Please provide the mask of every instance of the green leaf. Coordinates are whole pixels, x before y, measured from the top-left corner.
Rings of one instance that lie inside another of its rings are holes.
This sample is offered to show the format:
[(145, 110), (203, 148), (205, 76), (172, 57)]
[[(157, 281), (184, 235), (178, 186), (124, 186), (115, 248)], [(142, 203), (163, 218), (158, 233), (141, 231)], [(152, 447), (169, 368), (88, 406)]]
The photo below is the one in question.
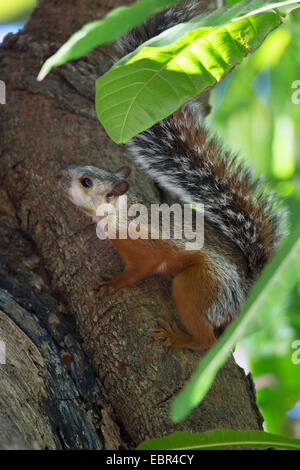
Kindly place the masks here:
[(205, 432), (192, 434), (184, 432), (177, 432), (165, 437), (157, 439), (151, 439), (140, 444), (136, 450), (218, 450), (235, 446), (239, 446), (262, 449), (265, 448), (274, 448), (284, 450), (300, 450), (300, 440), (296, 439), (288, 438), (273, 434), (271, 434), (261, 431), (235, 431), (223, 429), (217, 429)]
[(186, 386), (175, 399), (172, 404), (172, 417), (175, 422), (182, 420), (203, 398), (210, 387), (218, 370), (225, 362), (238, 341), (249, 334), (253, 332), (254, 326), (257, 330), (261, 326), (259, 320), (263, 311), (265, 319), (268, 311), (270, 322), (272, 317), (272, 308), (293, 287), (300, 278), (300, 224), (295, 229), (293, 234), (287, 238), (281, 248), (276, 254), (273, 259), (264, 269), (259, 279), (252, 288), (249, 296), (240, 314), (221, 336), (217, 342), (205, 355), (201, 360), (196, 371)]
[[(59, 50), (44, 63), (38, 76), (39, 81), (43, 80), (53, 67), (58, 66), (87, 54), (92, 49), (102, 44), (115, 40), (134, 27), (139, 25), (150, 16), (156, 13), (160, 10), (178, 1), (179, 0), (141, 0), (133, 5), (126, 7), (119, 7), (109, 12), (103, 19), (89, 23), (84, 26), (70, 37), (67, 42), (62, 45)], [(208, 20), (213, 25), (223, 24), (245, 11), (245, 7), (254, 8), (264, 4), (263, 0), (246, 0), (240, 5), (228, 8), (223, 8), (209, 14), (199, 15), (198, 19), (202, 18), (201, 24), (207, 24)], [(176, 31), (177, 39), (194, 26), (189, 27), (187, 22), (184, 30), (180, 29)]]
[(17, 18), (26, 13), (35, 7), (38, 1), (34, 0), (15, 0), (13, 1), (0, 1), (0, 22), (3, 23), (13, 21)]
[(232, 21), (236, 21), (246, 16), (252, 16), (263, 11), (278, 8), (283, 12), (292, 5), (300, 3), (298, 1), (292, 0), (273, 3), (272, 0), (267, 1), (261, 0), (245, 0), (236, 5), (228, 7), (219, 8), (209, 13), (207, 12), (201, 14), (195, 17), (191, 20), (187, 22), (178, 24), (170, 28), (157, 36), (154, 37), (143, 43), (143, 44), (120, 60), (117, 65), (122, 65), (128, 62), (131, 57), (135, 56), (140, 49), (146, 47), (161, 47), (169, 44), (179, 39), (187, 33), (198, 28), (206, 26), (223, 26)]
[(147, 18), (167, 6), (179, 0), (142, 0), (128, 7), (123, 6), (110, 11), (103, 19), (89, 23), (84, 26), (78, 31), (70, 37), (68, 41), (52, 56), (44, 63), (38, 76), (40, 82), (50, 71), (55, 66), (61, 65), (68, 61), (76, 59), (86, 54), (91, 50), (101, 44), (109, 42), (114, 40), (135, 26), (139, 25)]
[[(270, 32), (281, 24), (281, 17), (278, 11), (271, 10), (230, 22), (223, 26), (203, 26), (199, 27), (195, 21), (176, 26), (168, 31), (173, 31), (170, 37), (164, 33), (149, 41), (135, 54), (127, 56), (128, 61), (124, 64), (125, 58), (96, 81), (96, 109), (98, 117), (108, 134), (113, 140), (119, 143), (126, 142), (131, 138), (172, 113), (188, 98), (197, 95), (216, 84), (238, 64), (242, 61), (245, 56), (259, 47), (265, 38)], [(189, 29), (193, 28), (170, 45), (170, 40), (176, 37), (178, 30), (182, 30), (184, 24)], [(201, 25), (205, 22), (201, 16)]]

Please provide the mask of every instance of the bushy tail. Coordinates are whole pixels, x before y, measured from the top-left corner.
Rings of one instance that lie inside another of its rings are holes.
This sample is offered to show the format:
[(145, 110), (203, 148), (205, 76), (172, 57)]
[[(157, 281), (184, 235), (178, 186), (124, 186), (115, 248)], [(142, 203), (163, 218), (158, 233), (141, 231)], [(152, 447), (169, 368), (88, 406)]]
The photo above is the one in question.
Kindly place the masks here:
[(140, 26), (131, 30), (120, 38), (116, 43), (116, 47), (121, 58), (133, 51), (147, 40), (180, 23), (188, 21), (201, 12), (203, 12), (203, 5), (197, 0), (184, 0), (163, 10), (154, 16), (147, 20)]
[(275, 202), (274, 196), (270, 193), (265, 193), (259, 180), (254, 180), (250, 171), (237, 162), (237, 157), (225, 151), (215, 138), (209, 138), (206, 129), (196, 123), (187, 106), (133, 138), (129, 144), (132, 154), (140, 166), (156, 181), (164, 188), (168, 189), (177, 194), (183, 202), (192, 203), (203, 203), (206, 217), (223, 235), (227, 237), (240, 248), (254, 277), (258, 274), (269, 259), (282, 235), (282, 225), (283, 213)]
[[(282, 227), (283, 212), (276, 207), (273, 196), (262, 191), (260, 182), (253, 179), (250, 171), (237, 162), (237, 158), (222, 148), (217, 139), (208, 137), (208, 132), (201, 123), (202, 117), (198, 115), (199, 109), (195, 101), (191, 101), (172, 115), (133, 138), (128, 144), (136, 161), (149, 175), (163, 187), (177, 194), (184, 203), (203, 203), (206, 217), (221, 233), (239, 247), (246, 259), (251, 275), (255, 278), (272, 255), (276, 246), (282, 235)], [(180, 22), (187, 21), (198, 13), (199, 2), (194, 0), (181, 3), (179, 8), (174, 6), (164, 11), (145, 23), (142, 28), (138, 28), (125, 35), (119, 42), (119, 50), (124, 54), (129, 53), (147, 39)]]

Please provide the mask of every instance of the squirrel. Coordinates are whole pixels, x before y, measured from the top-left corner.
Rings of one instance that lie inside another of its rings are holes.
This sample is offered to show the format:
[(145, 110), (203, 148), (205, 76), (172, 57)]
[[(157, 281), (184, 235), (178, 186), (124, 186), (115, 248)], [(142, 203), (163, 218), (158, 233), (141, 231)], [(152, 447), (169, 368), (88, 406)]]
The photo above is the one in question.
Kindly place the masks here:
[[(172, 276), (172, 295), (176, 305), (178, 315), (185, 332), (160, 318), (161, 328), (152, 329), (152, 337), (163, 340), (166, 346), (199, 350), (210, 348), (221, 333), (238, 314), (252, 286), (273, 255), (278, 243), (284, 234), (282, 227), (285, 213), (275, 204), (273, 194), (263, 191), (261, 180), (255, 180), (250, 170), (233, 155), (222, 147), (217, 138), (211, 135), (203, 123), (200, 106), (191, 101), (184, 104), (179, 110), (131, 139), (127, 145), (134, 160), (159, 186), (172, 192), (182, 204), (194, 205), (200, 203), (204, 205), (204, 243), (201, 249), (186, 250), (183, 241), (174, 238), (167, 240), (163, 239), (159, 229), (159, 238), (143, 237), (133, 239), (126, 233), (115, 238), (108, 231), (107, 235), (121, 256), (125, 266), (124, 271), (116, 277), (106, 277), (99, 287), (98, 296), (129, 286), (154, 273)], [(115, 207), (118, 220), (122, 212), (121, 196), (128, 193), (129, 185), (127, 181), (130, 171), (129, 167), (123, 167), (113, 174), (91, 166), (71, 166), (63, 171), (63, 186), (69, 199), (97, 222), (104, 220), (96, 211), (102, 203), (109, 202)], [(122, 37), (118, 42), (118, 49), (123, 54), (133, 51), (147, 39), (156, 35), (173, 25), (187, 20), (194, 16), (200, 4), (195, 0), (188, 0), (182, 5), (169, 7)], [(148, 227), (140, 227), (141, 231), (149, 232)], [(136, 202), (135, 196), (131, 202)]]

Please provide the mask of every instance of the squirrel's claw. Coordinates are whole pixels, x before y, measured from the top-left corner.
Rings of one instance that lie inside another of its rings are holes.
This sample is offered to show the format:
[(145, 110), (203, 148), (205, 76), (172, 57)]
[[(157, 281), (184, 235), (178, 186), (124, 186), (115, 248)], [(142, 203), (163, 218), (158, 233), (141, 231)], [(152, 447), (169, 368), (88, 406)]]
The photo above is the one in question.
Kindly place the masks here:
[(114, 278), (114, 276), (110, 274), (104, 274), (106, 275), (101, 275), (101, 276), (103, 280), (99, 282), (100, 281), (93, 283), (93, 287), (96, 291), (99, 287), (100, 286), (105, 285), (106, 283)]
[(163, 340), (164, 345), (167, 347), (172, 345), (172, 338), (176, 333), (180, 331), (177, 325), (174, 325), (174, 328), (171, 327), (168, 322), (163, 319), (164, 318), (160, 318), (158, 319), (159, 323), (164, 327), (162, 328), (155, 328), (151, 330), (151, 336), (156, 340)]
[(116, 290), (114, 286), (112, 285), (111, 284), (114, 277), (113, 275), (108, 274), (106, 275), (102, 275), (103, 281), (98, 282), (94, 287), (97, 291), (96, 296), (99, 298), (103, 297), (106, 294), (111, 294)]
[(152, 336), (154, 340), (163, 340), (164, 345), (167, 347), (171, 345), (171, 342), (168, 331), (167, 331), (163, 328), (157, 328), (151, 330), (151, 336)]
[[(106, 285), (103, 281), (103, 285), (102, 283), (100, 283), (100, 287), (97, 292), (96, 295), (96, 297), (100, 298), (107, 294), (112, 294), (115, 290), (115, 288), (109, 285)], [(99, 288), (99, 283), (98, 286)]]

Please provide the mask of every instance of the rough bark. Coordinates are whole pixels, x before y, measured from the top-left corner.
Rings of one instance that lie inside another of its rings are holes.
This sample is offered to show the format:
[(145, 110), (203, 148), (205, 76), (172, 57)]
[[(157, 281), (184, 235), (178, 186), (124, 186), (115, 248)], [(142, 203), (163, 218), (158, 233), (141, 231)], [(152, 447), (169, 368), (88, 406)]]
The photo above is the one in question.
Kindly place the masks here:
[[(52, 295), (47, 277), (41, 268), (32, 243), (23, 236), (19, 229), (14, 216), (0, 214), (0, 340), (6, 343), (6, 364), (0, 364), (0, 448), (18, 448), (55, 449), (68, 448), (99, 449), (103, 447), (100, 429), (101, 425), (101, 414), (99, 405), (105, 409), (110, 407), (100, 391), (96, 376), (91, 367), (84, 352), (70, 316), (66, 317), (57, 301)], [(13, 210), (1, 191), (0, 196), (0, 207)]]
[[(197, 409), (184, 422), (174, 425), (169, 418), (170, 402), (188, 380), (202, 353), (167, 350), (161, 343), (153, 343), (148, 331), (157, 325), (157, 317), (174, 318), (175, 310), (170, 294), (170, 283), (155, 276), (100, 300), (96, 298), (94, 286), (104, 273), (116, 273), (122, 268), (119, 256), (108, 241), (100, 242), (96, 236), (94, 225), (63, 197), (56, 182), (58, 169), (73, 163), (95, 165), (112, 171), (125, 164), (133, 167), (130, 184), (148, 200), (159, 201), (159, 193), (152, 183), (130, 163), (124, 146), (118, 146), (109, 140), (96, 118), (94, 107), (94, 80), (110, 66), (111, 45), (99, 48), (84, 58), (56, 69), (42, 84), (35, 81), (42, 62), (81, 25), (105, 14), (107, 10), (126, 1), (69, 0), (64, 2), (42, 0), (23, 31), (7, 38), (0, 50), (1, 79), (5, 81), (7, 89), (7, 104), (1, 106), (1, 122), (0, 163), (2, 190), (9, 199), (1, 198), (3, 231), (9, 230), (9, 239), (26, 237), (31, 249), (30, 258), (38, 255), (41, 264), (24, 267), (14, 247), (14, 268), (21, 277), (17, 284), (10, 283), (6, 259), (1, 273), (6, 291), (0, 292), (0, 335), (6, 339), (12, 352), (8, 357), (0, 383), (0, 411), (26, 445), (42, 448), (101, 448), (101, 427), (107, 447), (133, 446), (149, 437), (162, 436), (177, 430), (197, 432), (215, 428), (260, 429), (261, 423), (251, 382), (231, 357), (219, 372), (210, 391)], [(82, 346), (99, 380), (100, 392), (77, 338), (77, 333), (82, 339)], [(76, 381), (70, 372), (79, 355), (81, 364)], [(22, 287), (29, 290), (26, 303), (18, 291)], [(37, 300), (34, 308), (28, 307), (28, 301), (32, 296)], [(11, 442), (8, 435), (0, 445), (7, 446)], [(32, 276), (38, 278), (38, 286), (32, 286)], [(63, 408), (66, 402), (71, 403), (72, 410)], [(68, 437), (72, 429), (78, 438)], [(5, 390), (9, 392), (5, 401), (2, 396)], [(87, 427), (80, 433), (80, 422)], [(43, 302), (49, 307), (49, 295), (51, 308), (42, 308)], [(88, 387), (90, 383), (93, 393), (89, 396)], [(103, 419), (99, 425), (101, 406)], [(22, 391), (21, 383), (28, 384)], [(77, 384), (82, 381), (82, 390)]]

